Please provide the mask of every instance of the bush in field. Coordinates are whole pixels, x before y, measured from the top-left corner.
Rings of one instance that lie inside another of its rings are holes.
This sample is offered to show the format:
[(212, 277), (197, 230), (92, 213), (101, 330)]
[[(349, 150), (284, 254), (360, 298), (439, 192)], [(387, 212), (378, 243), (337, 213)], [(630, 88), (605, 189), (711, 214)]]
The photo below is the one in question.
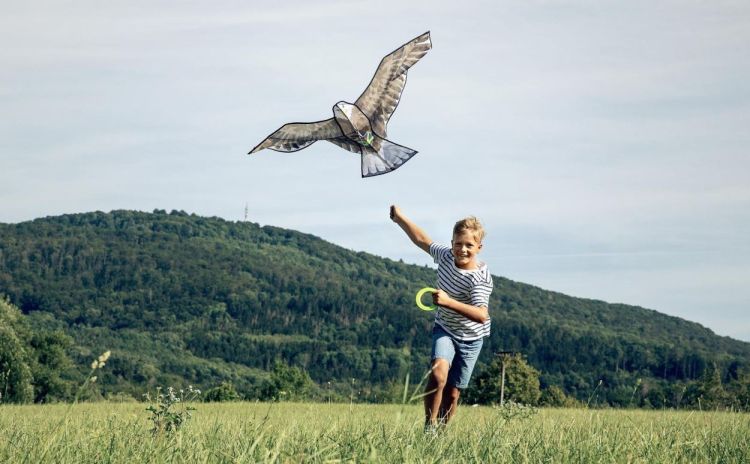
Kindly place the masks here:
[(203, 400), (207, 402), (222, 402), (237, 401), (242, 399), (231, 382), (222, 382), (219, 386), (209, 389), (204, 393)]
[(315, 384), (306, 371), (295, 366), (289, 366), (280, 362), (276, 362), (271, 373), (270, 379), (264, 382), (261, 388), (260, 395), (261, 400), (281, 401), (290, 400), (300, 400), (312, 397), (315, 389)]
[(562, 389), (554, 385), (551, 385), (541, 391), (541, 395), (539, 401), (539, 405), (553, 407), (574, 407), (579, 403), (575, 399), (566, 395)]
[(150, 412), (149, 420), (153, 423), (151, 431), (154, 436), (158, 436), (165, 433), (169, 434), (178, 431), (192, 416), (192, 412), (197, 409), (186, 404), (186, 402), (195, 400), (200, 395), (201, 391), (189, 386), (187, 393), (183, 390), (176, 391), (170, 386), (164, 394), (158, 386), (154, 399), (148, 393), (145, 396), (150, 405), (145, 409)]
[(495, 406), (494, 408), (498, 413), (499, 417), (505, 422), (508, 422), (512, 420), (523, 420), (528, 419), (534, 416), (538, 413), (538, 409), (534, 407), (515, 402), (511, 400), (506, 402), (501, 406)]

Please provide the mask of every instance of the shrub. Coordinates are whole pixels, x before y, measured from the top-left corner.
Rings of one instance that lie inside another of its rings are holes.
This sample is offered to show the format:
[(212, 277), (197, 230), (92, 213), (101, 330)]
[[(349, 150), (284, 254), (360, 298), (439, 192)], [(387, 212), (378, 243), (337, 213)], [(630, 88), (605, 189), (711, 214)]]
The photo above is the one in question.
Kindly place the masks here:
[(153, 435), (157, 436), (165, 433), (169, 434), (177, 431), (192, 417), (192, 413), (196, 408), (186, 405), (186, 401), (194, 401), (201, 392), (189, 385), (187, 394), (181, 389), (178, 395), (172, 386), (168, 388), (166, 393), (162, 393), (160, 387), (157, 387), (157, 392), (155, 398), (151, 398), (150, 394), (144, 395), (149, 403), (149, 405), (146, 409), (150, 414), (149, 419), (153, 425), (151, 431)]
[(222, 382), (220, 385), (207, 390), (204, 394), (203, 400), (207, 402), (224, 402), (237, 401), (242, 399), (231, 382)]

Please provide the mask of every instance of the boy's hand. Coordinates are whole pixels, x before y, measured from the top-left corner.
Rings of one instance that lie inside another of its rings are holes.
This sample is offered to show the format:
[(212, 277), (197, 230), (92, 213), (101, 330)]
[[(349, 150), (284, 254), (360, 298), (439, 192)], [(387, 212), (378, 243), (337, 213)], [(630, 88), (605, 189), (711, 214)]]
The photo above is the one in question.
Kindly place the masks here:
[(433, 298), (433, 304), (441, 306), (448, 306), (452, 299), (443, 289), (439, 289), (432, 294)]
[(395, 223), (401, 216), (401, 212), (399, 207), (395, 205), (391, 205), (390, 210), (390, 217)]

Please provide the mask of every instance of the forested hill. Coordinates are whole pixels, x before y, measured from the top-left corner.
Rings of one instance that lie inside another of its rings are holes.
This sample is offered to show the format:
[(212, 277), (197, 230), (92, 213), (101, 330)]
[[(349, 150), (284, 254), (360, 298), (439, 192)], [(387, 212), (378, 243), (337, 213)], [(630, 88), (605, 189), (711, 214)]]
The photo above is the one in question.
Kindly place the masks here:
[[(413, 300), (416, 290), (435, 281), (435, 270), (345, 249), (310, 235), (280, 228), (158, 210), (150, 213), (128, 211), (100, 212), (44, 218), (17, 224), (0, 224), (0, 289), (37, 330), (60, 329), (73, 337), (73, 356), (81, 361), (110, 348), (113, 355), (101, 377), (102, 388), (136, 394), (157, 383), (182, 382), (206, 387), (228, 379), (247, 394), (256, 389), (276, 360), (304, 368), (317, 383), (332, 389), (354, 384), (362, 391), (377, 392), (402, 382), (408, 372), (419, 379), (428, 363), (431, 314), (417, 310)], [(479, 370), (500, 350), (520, 351), (542, 374), (542, 385), (558, 385), (571, 395), (584, 399), (594, 391), (610, 404), (627, 404), (638, 378), (661, 390), (700, 377), (709, 366), (719, 365), (725, 377), (733, 375), (750, 359), (750, 344), (717, 335), (698, 324), (642, 308), (571, 297), (495, 276), (490, 308), (493, 329), (483, 351)]]

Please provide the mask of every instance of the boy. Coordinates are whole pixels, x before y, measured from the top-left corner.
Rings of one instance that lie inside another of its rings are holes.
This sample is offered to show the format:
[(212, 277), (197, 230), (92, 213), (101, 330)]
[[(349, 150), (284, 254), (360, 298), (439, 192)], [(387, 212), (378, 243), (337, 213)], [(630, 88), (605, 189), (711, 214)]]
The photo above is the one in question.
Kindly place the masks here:
[(425, 417), (425, 431), (434, 431), (439, 423), (447, 424), (455, 413), (461, 390), (467, 387), (484, 339), (490, 332), (490, 320), (488, 310), (489, 297), (493, 287), (492, 277), (485, 263), (478, 260), (477, 255), (481, 249), (484, 231), (480, 222), (474, 216), (459, 221), (455, 224), (450, 248), (433, 242), (425, 232), (411, 221), (394, 204), (390, 212), (391, 219), (402, 228), (413, 243), (432, 256), (438, 266), (438, 290), (433, 293), (433, 302), (437, 307), (432, 337), (431, 371), (424, 397)]

